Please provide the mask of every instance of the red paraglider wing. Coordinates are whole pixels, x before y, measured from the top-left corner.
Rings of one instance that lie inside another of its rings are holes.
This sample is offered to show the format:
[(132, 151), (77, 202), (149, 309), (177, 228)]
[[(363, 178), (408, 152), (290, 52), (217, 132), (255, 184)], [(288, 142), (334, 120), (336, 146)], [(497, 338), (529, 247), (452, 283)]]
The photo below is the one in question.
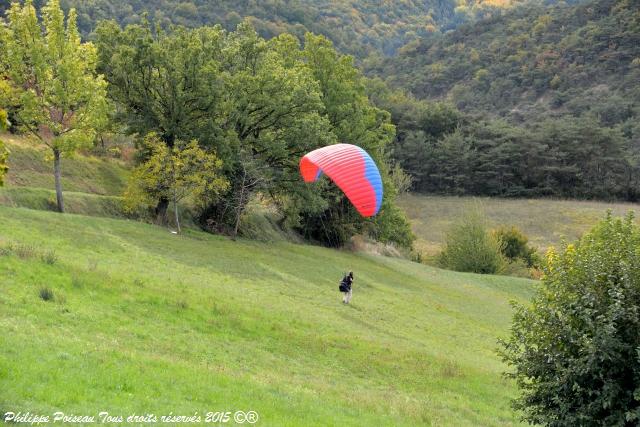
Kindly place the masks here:
[(323, 172), (340, 188), (362, 216), (369, 217), (375, 215), (380, 209), (383, 194), (381, 178), (378, 170), (372, 159), (362, 148), (348, 144), (335, 144), (312, 151), (303, 157), (300, 162), (300, 171), (305, 182), (315, 182)]

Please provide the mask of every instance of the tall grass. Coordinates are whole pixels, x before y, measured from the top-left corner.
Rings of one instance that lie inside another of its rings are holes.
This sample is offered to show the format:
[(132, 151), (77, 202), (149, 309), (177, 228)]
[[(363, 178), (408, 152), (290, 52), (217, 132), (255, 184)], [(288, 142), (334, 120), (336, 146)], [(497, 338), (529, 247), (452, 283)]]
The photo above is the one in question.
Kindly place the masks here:
[(528, 236), (531, 245), (535, 247), (542, 253), (550, 246), (558, 246), (563, 238), (569, 241), (575, 240), (597, 223), (610, 208), (615, 215), (623, 215), (630, 210), (638, 210), (638, 204), (588, 201), (542, 199), (511, 199), (433, 196), (408, 194), (399, 197), (399, 204), (406, 212), (417, 239), (416, 247), (425, 255), (433, 255), (439, 253), (443, 246), (447, 232), (453, 223), (460, 219), (465, 211), (480, 202), (487, 217), (490, 228), (502, 226), (515, 226)]

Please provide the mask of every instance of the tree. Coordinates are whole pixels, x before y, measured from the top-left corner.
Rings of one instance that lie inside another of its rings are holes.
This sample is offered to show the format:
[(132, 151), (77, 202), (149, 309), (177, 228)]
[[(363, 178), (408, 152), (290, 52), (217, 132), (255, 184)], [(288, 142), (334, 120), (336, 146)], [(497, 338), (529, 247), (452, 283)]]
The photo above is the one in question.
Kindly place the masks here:
[[(7, 160), (8, 156), (8, 152), (5, 147), (1, 139), (0, 141), (0, 186), (4, 185), (4, 177), (8, 171)], [(6, 130), (8, 126), (7, 114), (5, 110), (0, 109), (0, 130)]]
[(565, 245), (559, 252), (549, 250), (541, 286), (528, 306), (516, 304), (510, 338), (501, 342), (502, 359), (514, 369), (506, 375), (516, 380), (522, 394), (514, 403), (529, 423), (553, 426), (601, 425), (606, 426), (636, 426), (640, 420), (640, 293), (640, 231), (631, 213), (625, 218), (612, 218), (611, 213), (576, 244)]
[(66, 22), (58, 0), (51, 0), (42, 8), (43, 25), (40, 24), (31, 0), (26, 0), (23, 6), (15, 1), (8, 12), (8, 23), (2, 37), (6, 51), (0, 59), (2, 63), (0, 80), (7, 80), (15, 91), (14, 106), (15, 112), (14, 116), (18, 124), (50, 149), (53, 156), (56, 194), (58, 211), (64, 212), (61, 176), (61, 157), (65, 154), (71, 154), (81, 146), (91, 143), (94, 138), (96, 121), (105, 113), (105, 102), (106, 84), (102, 77), (95, 72), (96, 52), (92, 43), (81, 43), (76, 23), (76, 12), (71, 9)]
[(299, 228), (305, 236), (321, 241), (333, 246), (340, 246), (356, 233), (366, 233), (403, 246), (411, 246), (413, 239), (408, 223), (400, 210), (393, 208), (396, 192), (393, 182), (389, 177), (389, 160), (387, 148), (395, 136), (395, 130), (388, 112), (376, 107), (368, 98), (365, 85), (366, 81), (353, 63), (353, 57), (341, 55), (334, 49), (330, 41), (323, 37), (307, 33), (302, 54), (319, 85), (323, 106), (322, 113), (337, 141), (357, 145), (366, 150), (375, 161), (382, 175), (385, 195), (380, 211), (373, 219), (363, 220), (336, 186), (328, 185), (317, 187), (326, 204), (322, 211), (318, 211), (319, 205), (310, 205), (314, 209), (302, 213), (302, 221)]
[(229, 228), (229, 232), (235, 237), (238, 231), (241, 217), (253, 195), (261, 191), (277, 203), (287, 200), (309, 190), (302, 185), (298, 173), (298, 161), (307, 151), (336, 142), (328, 123), (320, 114), (323, 107), (319, 87), (302, 56), (298, 41), (292, 35), (281, 35), (269, 41), (262, 39), (248, 22), (243, 22), (235, 31), (229, 34), (225, 41), (225, 119), (221, 124), (225, 137), (217, 140), (219, 151), (224, 150), (228, 176), (231, 182), (230, 192), (216, 204), (212, 204), (203, 214), (202, 221), (214, 224), (219, 229)]
[(174, 205), (174, 212), (177, 231), (181, 233), (178, 204), (188, 196), (198, 199), (205, 193), (209, 194), (222, 192), (228, 187), (228, 183), (224, 177), (219, 174), (223, 163), (214, 153), (204, 151), (195, 140), (188, 143), (176, 139), (172, 148), (167, 147), (156, 134), (148, 134), (144, 141), (145, 148), (151, 153), (147, 161), (136, 168), (131, 175), (125, 197), (127, 208), (131, 210), (140, 205), (149, 205), (160, 196), (172, 201)]
[[(101, 22), (96, 31), (99, 56), (99, 68), (109, 83), (109, 96), (122, 107), (118, 118), (126, 125), (127, 133), (145, 135), (152, 132), (171, 149), (178, 139), (187, 140), (197, 139), (204, 146), (215, 138), (223, 137), (219, 122), (223, 116), (220, 108), (224, 103), (223, 94), (224, 85), (220, 62), (222, 55), (223, 31), (218, 27), (206, 27), (190, 30), (177, 27), (169, 35), (158, 28), (154, 31), (148, 22), (138, 25), (130, 25), (122, 30), (114, 21)], [(156, 209), (157, 221), (164, 224), (170, 199), (160, 196)], [(217, 152), (224, 157), (224, 151)]]
[[(259, 194), (268, 197), (283, 215), (283, 220), (294, 227), (307, 219), (316, 233), (319, 229), (318, 224), (328, 217), (328, 224), (350, 232), (375, 230), (387, 216), (392, 219), (385, 226), (380, 238), (392, 240), (399, 235), (403, 243), (411, 239), (408, 223), (399, 210), (391, 208), (395, 191), (388, 175), (384, 147), (394, 136), (389, 114), (373, 106), (366, 96), (362, 78), (349, 57), (340, 56), (326, 39), (309, 36), (304, 49), (294, 36), (283, 34), (267, 41), (259, 35), (247, 20), (229, 34), (219, 28), (175, 29), (170, 35), (146, 25), (131, 25), (122, 30), (113, 22), (101, 24), (97, 32), (101, 67), (110, 82), (110, 94), (121, 106), (129, 133), (143, 135), (152, 130), (171, 149), (177, 140), (196, 140), (202, 148), (212, 148), (223, 161), (222, 172), (230, 184), (225, 194), (202, 195), (205, 206), (198, 218), (203, 228), (237, 235), (244, 211), (251, 199)], [(357, 144), (373, 154), (385, 176), (386, 197), (380, 215), (374, 220), (365, 221), (351, 209), (345, 197), (334, 187), (328, 185), (308, 186), (299, 178), (298, 161), (306, 152), (338, 141)], [(157, 212), (161, 217), (172, 199), (162, 191), (155, 191), (158, 198)], [(144, 163), (152, 154), (142, 146), (141, 157)], [(400, 223), (406, 228), (400, 233), (393, 232)], [(328, 204), (333, 204), (332, 211), (326, 215)]]

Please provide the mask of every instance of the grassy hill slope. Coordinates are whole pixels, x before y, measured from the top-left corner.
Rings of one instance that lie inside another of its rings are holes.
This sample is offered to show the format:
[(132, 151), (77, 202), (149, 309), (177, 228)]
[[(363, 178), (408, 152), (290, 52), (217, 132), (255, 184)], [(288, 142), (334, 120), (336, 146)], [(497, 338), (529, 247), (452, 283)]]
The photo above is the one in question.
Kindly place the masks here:
[(518, 227), (528, 236), (532, 244), (543, 251), (550, 246), (559, 244), (564, 237), (569, 242), (577, 239), (602, 219), (608, 209), (617, 215), (623, 215), (632, 210), (638, 211), (639, 205), (630, 203), (614, 203), (587, 201), (540, 199), (510, 199), (405, 195), (399, 201), (400, 205), (405, 211), (412, 224), (413, 230), (417, 237), (417, 247), (429, 254), (435, 254), (443, 244), (447, 230), (454, 221), (459, 218), (467, 208), (478, 207), (484, 211), (491, 223), (496, 226), (505, 225)]
[[(510, 425), (518, 423), (508, 404), (516, 389), (499, 375), (504, 368), (494, 353), (497, 337), (506, 335), (511, 313), (508, 300), (527, 300), (534, 282), (512, 278), (453, 273), (397, 259), (363, 255), (287, 243), (265, 244), (247, 241), (233, 242), (223, 238), (192, 231), (177, 237), (158, 227), (127, 221), (0, 207), (0, 396), (0, 412), (10, 411), (96, 413), (105, 410), (113, 414), (149, 413), (190, 415), (222, 410), (251, 409), (260, 413), (260, 425), (408, 425)], [(354, 269), (356, 278), (353, 305), (341, 305), (336, 282), (346, 269)], [(39, 296), (45, 287), (54, 293), (48, 302)]]
[[(88, 155), (78, 154), (73, 157), (62, 159), (63, 172), (62, 179), (67, 212), (99, 216), (123, 217), (120, 198), (124, 190), (129, 171), (124, 162), (114, 159), (102, 159)], [(45, 210), (55, 210), (55, 198), (53, 168), (52, 162), (48, 158), (47, 149), (22, 137), (3, 133), (0, 137), (10, 151), (9, 160), (9, 172), (6, 177), (5, 187), (0, 187), (0, 205)]]
[[(112, 196), (121, 196), (125, 188), (128, 170), (124, 163), (115, 159), (102, 159), (86, 155), (78, 154), (73, 157), (62, 159), (63, 174), (62, 179), (63, 190), (71, 192), (79, 192)], [(9, 162), (10, 169), (6, 179), (6, 187), (26, 187), (50, 189), (54, 189), (53, 162), (47, 158), (51, 157), (47, 148), (23, 137), (3, 133), (0, 137), (5, 143), (10, 151)]]

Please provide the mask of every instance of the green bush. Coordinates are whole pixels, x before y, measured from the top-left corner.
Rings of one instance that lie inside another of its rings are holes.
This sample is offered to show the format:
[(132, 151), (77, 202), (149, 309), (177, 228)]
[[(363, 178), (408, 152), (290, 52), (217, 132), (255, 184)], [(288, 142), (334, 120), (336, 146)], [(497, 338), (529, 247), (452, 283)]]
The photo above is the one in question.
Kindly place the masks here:
[(640, 424), (640, 286), (640, 229), (635, 225), (631, 214), (625, 219), (613, 219), (609, 213), (606, 218), (575, 245), (566, 245), (557, 253), (551, 249), (548, 254), (541, 286), (530, 305), (524, 306), (516, 304), (511, 336), (500, 344), (502, 359), (514, 369), (507, 375), (516, 380), (521, 392), (514, 405), (523, 412), (523, 419), (533, 424), (557, 426), (630, 426)]
[(507, 264), (501, 252), (501, 244), (488, 229), (485, 217), (477, 211), (472, 211), (454, 224), (448, 232), (446, 238), (445, 246), (439, 257), (439, 264), (445, 268), (457, 271), (487, 274), (494, 274), (502, 272)]
[(515, 262), (521, 260), (525, 262), (528, 267), (533, 267), (538, 265), (539, 261), (536, 249), (528, 245), (528, 238), (520, 230), (515, 227), (505, 227), (503, 226), (493, 231), (493, 235), (501, 244), (501, 250), (503, 255), (511, 262)]

